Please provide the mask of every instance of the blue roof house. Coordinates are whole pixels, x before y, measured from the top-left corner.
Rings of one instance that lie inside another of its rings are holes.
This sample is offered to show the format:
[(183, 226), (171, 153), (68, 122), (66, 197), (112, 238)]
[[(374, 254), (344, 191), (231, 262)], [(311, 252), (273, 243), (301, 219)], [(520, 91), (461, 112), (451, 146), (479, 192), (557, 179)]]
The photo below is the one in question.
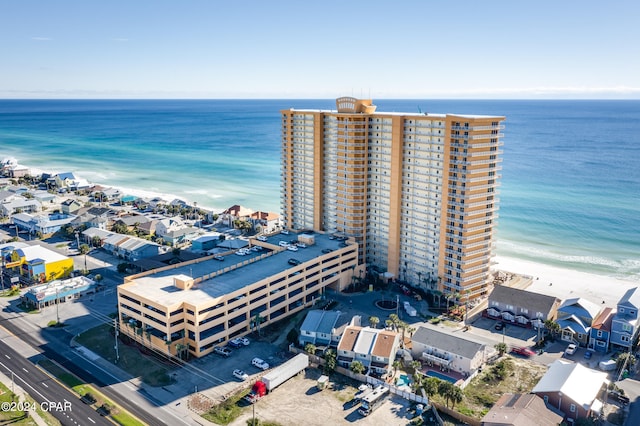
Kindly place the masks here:
[(600, 311), (600, 307), (592, 302), (582, 298), (572, 298), (564, 301), (558, 309), (556, 322), (560, 325), (562, 340), (583, 346), (587, 346), (589, 340), (590, 330), (593, 322)]
[(628, 290), (619, 301), (617, 305), (617, 311), (612, 320), (611, 337), (610, 342), (613, 349), (620, 349), (627, 350), (631, 348), (638, 336), (639, 325), (638, 320), (638, 312), (640, 308), (640, 292), (637, 287)]

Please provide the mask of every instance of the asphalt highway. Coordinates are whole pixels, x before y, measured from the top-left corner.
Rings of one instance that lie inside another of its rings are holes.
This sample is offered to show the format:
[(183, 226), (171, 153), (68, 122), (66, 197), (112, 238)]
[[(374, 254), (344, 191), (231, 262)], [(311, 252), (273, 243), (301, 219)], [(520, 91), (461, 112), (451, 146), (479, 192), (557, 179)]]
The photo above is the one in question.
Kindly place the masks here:
[[(20, 355), (4, 342), (0, 340), (0, 367), (5, 374), (21, 387), (35, 400), (37, 405), (52, 415), (64, 425), (97, 425), (112, 426), (111, 422), (102, 417), (88, 405), (84, 404), (79, 398), (42, 371), (31, 362)], [(15, 406), (5, 403), (0, 408), (4, 411), (15, 409)], [(28, 411), (36, 409), (31, 404), (23, 407)]]

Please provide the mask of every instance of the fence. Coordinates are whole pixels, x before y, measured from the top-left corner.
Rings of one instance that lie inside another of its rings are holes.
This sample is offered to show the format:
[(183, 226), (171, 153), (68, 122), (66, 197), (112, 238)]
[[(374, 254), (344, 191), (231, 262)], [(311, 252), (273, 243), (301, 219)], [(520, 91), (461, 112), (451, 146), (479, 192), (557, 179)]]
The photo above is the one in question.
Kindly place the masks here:
[[(397, 387), (382, 380), (366, 375), (356, 373), (344, 367), (336, 366), (335, 372), (361, 382), (370, 384), (375, 387), (379, 385), (383, 385), (389, 389), (390, 393), (397, 395), (407, 400), (426, 405), (428, 405), (429, 401), (427, 396), (421, 396)], [(325, 363), (324, 359), (314, 355), (309, 355), (310, 361), (322, 367)], [(304, 353), (306, 352), (292, 345), (290, 345), (289, 350), (295, 353)]]

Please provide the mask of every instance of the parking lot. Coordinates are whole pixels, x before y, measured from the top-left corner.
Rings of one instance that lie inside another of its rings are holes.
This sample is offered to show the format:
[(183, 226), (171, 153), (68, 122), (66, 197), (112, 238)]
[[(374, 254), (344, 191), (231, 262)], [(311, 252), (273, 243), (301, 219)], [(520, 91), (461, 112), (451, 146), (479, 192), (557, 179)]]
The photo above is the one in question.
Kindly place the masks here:
[[(365, 425), (400, 425), (407, 424), (414, 415), (409, 402), (399, 397), (387, 397), (387, 401), (367, 417), (361, 416), (358, 412), (358, 406), (354, 406), (350, 401), (358, 390), (348, 380), (338, 375), (332, 376), (332, 381), (329, 388), (321, 391), (317, 389), (317, 380), (322, 373), (316, 368), (308, 368), (305, 372), (289, 380), (264, 397), (255, 404), (256, 417), (262, 421), (274, 421), (286, 426), (303, 425), (337, 425), (358, 423)], [(247, 406), (241, 416), (231, 423), (232, 426), (245, 426), (247, 422), (253, 415), (252, 406)]]

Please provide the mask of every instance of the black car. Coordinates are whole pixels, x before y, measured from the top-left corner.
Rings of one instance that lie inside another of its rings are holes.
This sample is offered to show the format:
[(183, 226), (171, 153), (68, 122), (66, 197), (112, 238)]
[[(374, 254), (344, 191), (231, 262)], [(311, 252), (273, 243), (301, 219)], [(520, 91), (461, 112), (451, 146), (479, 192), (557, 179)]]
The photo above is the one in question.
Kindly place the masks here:
[(322, 252), (322, 253), (327, 254), (332, 252), (333, 250), (329, 248), (325, 248), (327, 249), (323, 249)]
[(289, 264), (292, 265), (298, 265), (302, 262), (298, 260), (293, 258), (290, 258), (288, 261)]
[(628, 397), (617, 391), (609, 391), (608, 394), (609, 399), (611, 399), (625, 406), (629, 404), (630, 400)]
[(494, 329), (499, 331), (503, 329), (504, 327), (504, 323), (502, 322), (497, 322), (494, 327)]

